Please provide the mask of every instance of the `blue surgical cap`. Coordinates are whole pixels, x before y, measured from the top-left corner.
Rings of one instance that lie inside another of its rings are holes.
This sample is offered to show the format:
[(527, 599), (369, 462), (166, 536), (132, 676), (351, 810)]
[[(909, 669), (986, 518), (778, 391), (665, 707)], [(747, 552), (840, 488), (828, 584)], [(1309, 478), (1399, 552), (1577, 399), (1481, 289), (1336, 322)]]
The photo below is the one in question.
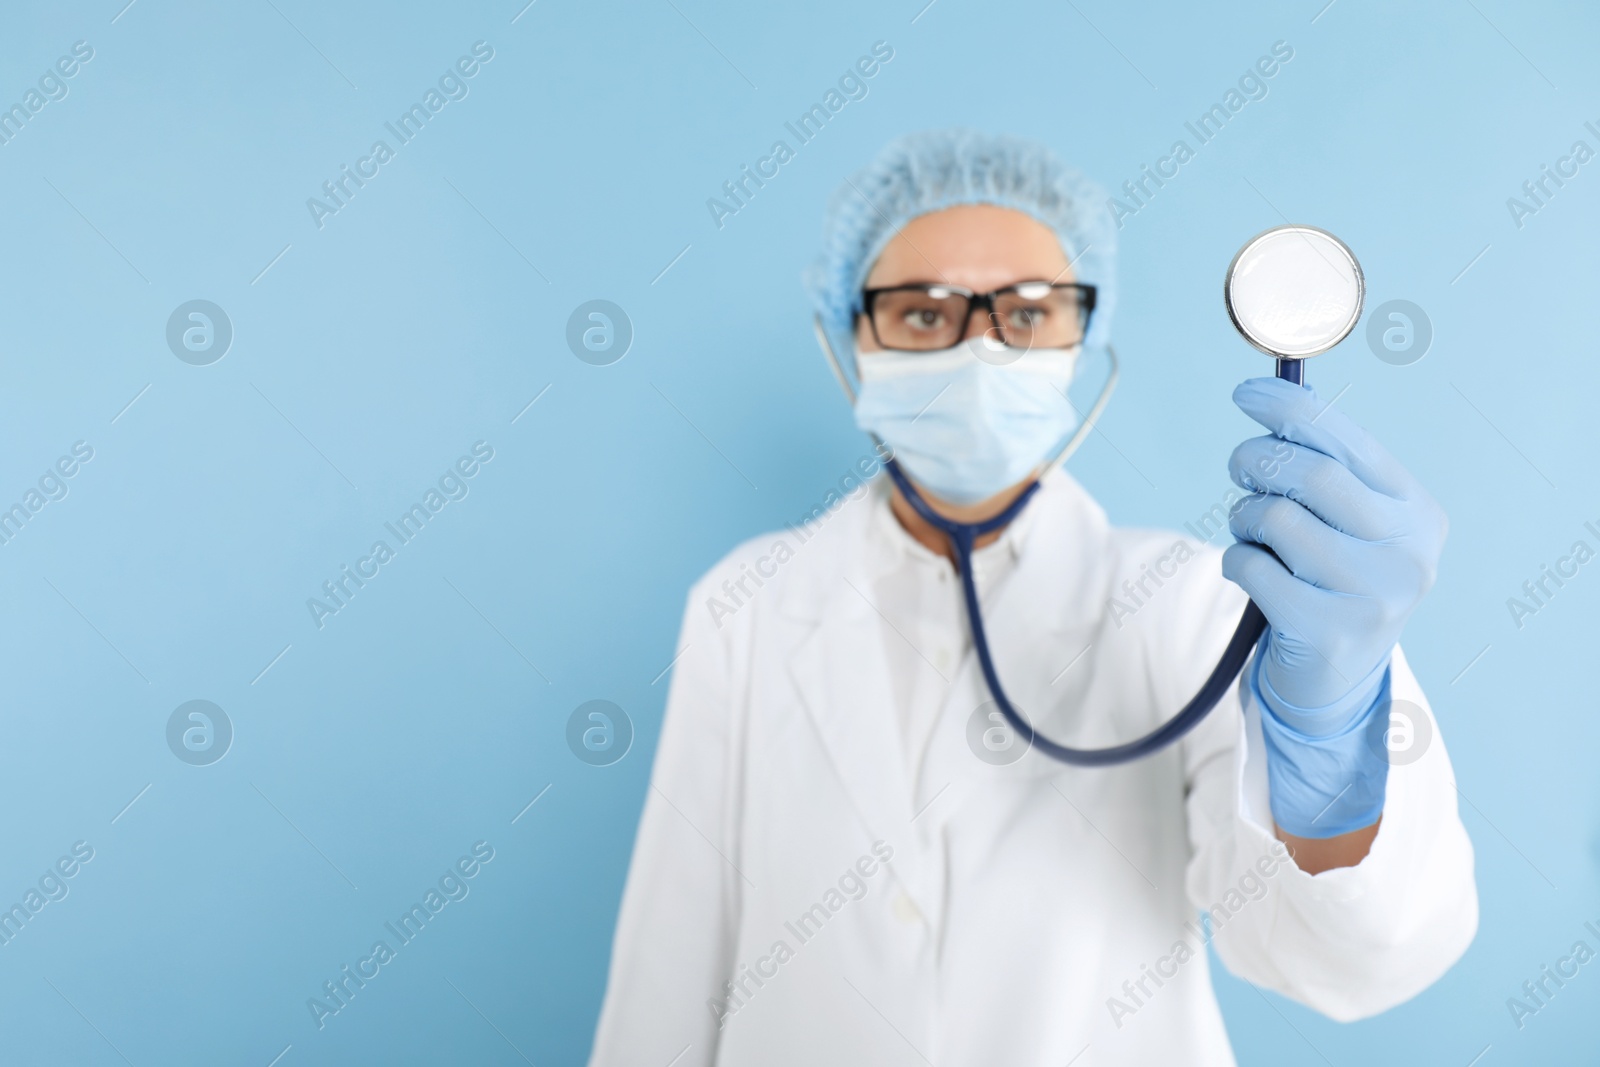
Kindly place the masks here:
[(841, 357), (848, 360), (853, 349), (853, 324), (863, 283), (886, 244), (904, 224), (916, 217), (956, 205), (982, 203), (1018, 210), (1040, 220), (1057, 234), (1078, 281), (1097, 286), (1097, 300), (1085, 346), (1096, 349), (1107, 344), (1115, 301), (1116, 230), (1105, 191), (1037, 142), (1015, 137), (957, 128), (910, 133), (889, 143), (870, 164), (847, 180), (832, 197), (825, 216), (822, 253), (804, 277), (823, 326)]

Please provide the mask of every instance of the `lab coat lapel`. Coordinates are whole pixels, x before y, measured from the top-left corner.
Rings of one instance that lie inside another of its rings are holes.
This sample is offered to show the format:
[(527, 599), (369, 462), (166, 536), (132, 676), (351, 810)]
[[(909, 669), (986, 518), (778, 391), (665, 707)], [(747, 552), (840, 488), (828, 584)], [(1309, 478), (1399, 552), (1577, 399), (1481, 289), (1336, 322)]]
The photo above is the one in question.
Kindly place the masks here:
[(828, 614), (791, 660), (790, 673), (833, 763), (861, 814), (877, 835), (884, 837), (910, 819), (910, 797), (895, 717), (892, 692), (882, 652), (881, 621), (863, 597), (872, 595), (860, 575), (840, 578), (842, 594), (833, 597)]
[[(894, 708), (894, 698), (883, 648), (883, 621), (869, 600), (874, 591), (872, 560), (876, 555), (867, 522), (861, 521), (836, 547), (842, 563), (826, 580), (833, 588), (818, 590), (816, 625), (790, 658), (788, 672), (838, 776), (871, 839), (887, 841), (896, 852), (891, 868), (926, 916), (934, 914), (937, 902), (933, 872), (912, 831), (913, 800)], [(871, 504), (883, 506), (875, 496)]]
[[(925, 917), (936, 925), (942, 910), (941, 861), (932, 827), (944, 821), (938, 803), (929, 807), (918, 834), (911, 823), (916, 811), (894, 712), (893, 694), (883, 649), (883, 622), (872, 605), (874, 565), (882, 562), (870, 528), (870, 508), (885, 506), (881, 483), (823, 534), (838, 565), (819, 584), (792, 598), (786, 613), (815, 622), (788, 662), (791, 679), (847, 794), (869, 834), (896, 849), (892, 869)], [(1050, 684), (1089, 640), (1104, 605), (1106, 518), (1099, 506), (1067, 474), (1052, 471), (1032, 506), (1039, 509), (1025, 536), (1016, 568), (985, 606), (991, 644), (1008, 691), (1025, 711), (1042, 710), (1057, 693)], [(937, 728), (922, 792), (931, 797), (945, 784), (975, 769), (976, 762), (964, 740), (972, 693), (988, 698), (970, 650)], [(1061, 765), (1032, 754), (1038, 773), (1057, 773)], [(960, 744), (937, 744), (937, 734), (960, 732)]]

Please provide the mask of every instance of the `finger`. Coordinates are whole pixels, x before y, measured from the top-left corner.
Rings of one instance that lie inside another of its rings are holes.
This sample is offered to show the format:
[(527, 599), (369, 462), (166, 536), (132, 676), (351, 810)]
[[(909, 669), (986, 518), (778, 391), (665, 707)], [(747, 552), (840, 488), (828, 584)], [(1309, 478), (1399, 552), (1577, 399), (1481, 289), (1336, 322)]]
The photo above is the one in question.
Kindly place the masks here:
[(1311, 651), (1318, 661), (1333, 665), (1307, 636), (1317, 613), (1326, 610), (1329, 598), (1341, 595), (1319, 590), (1291, 574), (1281, 561), (1259, 545), (1237, 542), (1225, 550), (1222, 561), (1223, 576), (1242, 587), (1260, 609), (1273, 630), (1292, 638)]
[(1236, 583), (1248, 593), (1274, 628), (1300, 634), (1307, 620), (1306, 604), (1319, 593), (1314, 587), (1294, 577), (1280, 559), (1258, 544), (1240, 542), (1228, 547), (1223, 553), (1222, 568), (1224, 577)]
[(1319, 588), (1343, 592), (1355, 592), (1364, 588), (1362, 557), (1371, 547), (1329, 526), (1306, 508), (1285, 496), (1270, 494), (1254, 494), (1235, 506), (1230, 516), (1230, 531), (1242, 541), (1262, 545), (1272, 550), (1294, 577)]
[(1304, 506), (1325, 523), (1351, 537), (1372, 543), (1390, 538), (1397, 532), (1400, 506), (1393, 499), (1369, 487), (1340, 462), (1315, 449), (1270, 436), (1248, 439), (1236, 448), (1229, 461), (1230, 478), (1246, 491), (1278, 494)]
[(1245, 381), (1234, 390), (1233, 398), (1241, 410), (1278, 437), (1318, 450), (1345, 465), (1363, 482), (1378, 492), (1399, 499), (1408, 499), (1416, 483), (1402, 465), (1368, 433), (1341, 412), (1319, 398), (1312, 389), (1275, 378), (1258, 378)]

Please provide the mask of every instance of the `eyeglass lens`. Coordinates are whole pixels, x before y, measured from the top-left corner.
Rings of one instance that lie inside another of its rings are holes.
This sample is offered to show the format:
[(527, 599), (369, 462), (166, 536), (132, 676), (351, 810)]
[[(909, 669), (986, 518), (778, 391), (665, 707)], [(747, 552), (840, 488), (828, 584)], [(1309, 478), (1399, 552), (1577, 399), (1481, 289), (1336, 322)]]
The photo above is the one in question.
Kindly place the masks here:
[[(976, 298), (941, 285), (880, 291), (873, 301), (872, 322), (878, 342), (886, 348), (912, 350), (935, 350), (953, 347), (965, 336)], [(998, 341), (1015, 348), (1069, 347), (1081, 341), (1087, 313), (1079, 290), (1069, 286), (1052, 286), (1044, 282), (1012, 287), (993, 294), (993, 309), (985, 328), (996, 332)]]

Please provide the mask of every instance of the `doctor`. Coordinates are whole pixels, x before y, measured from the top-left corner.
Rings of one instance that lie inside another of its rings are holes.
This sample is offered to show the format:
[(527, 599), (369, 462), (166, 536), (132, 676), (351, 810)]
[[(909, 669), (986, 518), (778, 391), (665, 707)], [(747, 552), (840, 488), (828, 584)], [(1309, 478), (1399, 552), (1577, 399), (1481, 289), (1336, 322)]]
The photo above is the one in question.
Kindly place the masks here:
[[(855, 357), (858, 424), (878, 436), (938, 512), (970, 523), (998, 513), (1037, 476), (1043, 485), (1015, 520), (980, 543), (973, 566), (999, 672), (1014, 701), (1045, 734), (1075, 747), (1101, 747), (1149, 732), (1183, 706), (1215, 664), (1250, 594), (1270, 623), (1237, 688), (1183, 741), (1135, 763), (1086, 770), (1022, 751), (995, 712), (974, 659), (948, 546), (883, 479), (845, 481), (808, 524), (750, 540), (713, 568), (690, 593), (666, 715), (616, 933), (592, 1065), (1208, 1065), (1234, 1062), (1207, 970), (1209, 946), (1233, 973), (1342, 1021), (1377, 1014), (1421, 992), (1464, 953), (1478, 922), (1471, 846), (1458, 818), (1451, 766), (1426, 700), (1395, 639), (1433, 578), (1446, 526), (1438, 506), (1384, 449), (1314, 392), (1272, 378), (1245, 382), (1234, 400), (1269, 432), (1236, 449), (1229, 470), (1247, 496), (1229, 512), (1235, 543), (1224, 552), (1173, 533), (1112, 527), (1102, 509), (1062, 470), (1034, 471), (1076, 425), (1064, 392), (1080, 353), (1107, 342), (1113, 300), (1114, 233), (1103, 193), (1029, 141), (943, 130), (896, 140), (834, 197), (810, 291), (836, 350)], [(1412, 747), (1389, 759), (1390, 711)]]

